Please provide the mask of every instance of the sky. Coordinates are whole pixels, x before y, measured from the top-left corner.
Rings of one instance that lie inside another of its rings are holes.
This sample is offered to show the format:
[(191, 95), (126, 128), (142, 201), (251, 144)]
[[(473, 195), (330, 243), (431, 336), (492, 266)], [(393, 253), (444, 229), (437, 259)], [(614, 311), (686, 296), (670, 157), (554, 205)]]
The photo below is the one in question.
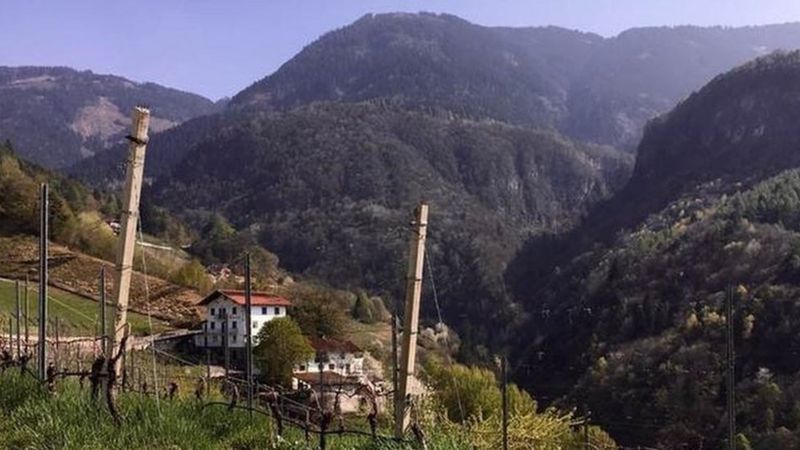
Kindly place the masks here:
[(118, 75), (137, 81), (149, 81), (200, 94), (215, 100), (235, 93), (276, 70), (304, 47), (328, 31), (347, 25), (367, 13), (407, 11), (447, 12), (482, 25), (531, 26), (554, 25), (612, 36), (631, 27), (686, 24), (739, 26), (800, 21), (800, 0), (389, 0), (136, 0), (0, 0), (0, 65), (57, 65)]

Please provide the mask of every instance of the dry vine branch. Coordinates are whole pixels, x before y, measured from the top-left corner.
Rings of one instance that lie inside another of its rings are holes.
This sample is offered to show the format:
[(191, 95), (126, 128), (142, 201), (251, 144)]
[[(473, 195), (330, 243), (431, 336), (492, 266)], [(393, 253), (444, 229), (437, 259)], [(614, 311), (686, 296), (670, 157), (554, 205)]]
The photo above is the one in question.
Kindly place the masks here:
[(108, 408), (117, 426), (121, 426), (122, 420), (116, 405), (116, 395), (117, 397), (116, 382), (117, 376), (115, 367), (117, 362), (124, 354), (127, 346), (127, 342), (129, 335), (129, 329), (127, 326), (119, 345), (119, 349), (117, 354), (112, 356), (108, 361), (107, 368), (106, 398)]
[(205, 394), (206, 388), (206, 381), (205, 377), (199, 377), (194, 393), (197, 400), (202, 400)]

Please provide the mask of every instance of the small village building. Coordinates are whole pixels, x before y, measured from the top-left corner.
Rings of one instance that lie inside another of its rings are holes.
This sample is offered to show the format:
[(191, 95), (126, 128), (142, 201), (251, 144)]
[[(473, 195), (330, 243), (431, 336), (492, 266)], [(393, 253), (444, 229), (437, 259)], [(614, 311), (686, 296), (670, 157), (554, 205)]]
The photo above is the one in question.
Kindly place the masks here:
[(294, 374), (304, 374), (324, 372), (346, 377), (359, 377), (364, 375), (364, 351), (351, 341), (323, 337), (310, 339), (311, 346), (314, 350), (314, 357), (294, 367)]
[(320, 400), (325, 408), (331, 408), (335, 411), (346, 413), (369, 410), (369, 393), (375, 393), (375, 388), (368, 378), (364, 365), (365, 352), (351, 341), (323, 337), (309, 339), (315, 355), (308, 360), (294, 367), (293, 384), (293, 389), (311, 389), (322, 394)]
[[(240, 290), (216, 290), (203, 299), (200, 303), (205, 309), (206, 320), (203, 331), (195, 336), (194, 341), (196, 347), (204, 347), (207, 340), (208, 348), (222, 348), (225, 344), (225, 336), (227, 335), (227, 345), (232, 349), (243, 349), (245, 345), (246, 329), (246, 305), (245, 292)], [(291, 302), (286, 298), (262, 292), (251, 292), (251, 336), (253, 336), (253, 345), (257, 345), (257, 336), (264, 324), (276, 318), (287, 316)]]

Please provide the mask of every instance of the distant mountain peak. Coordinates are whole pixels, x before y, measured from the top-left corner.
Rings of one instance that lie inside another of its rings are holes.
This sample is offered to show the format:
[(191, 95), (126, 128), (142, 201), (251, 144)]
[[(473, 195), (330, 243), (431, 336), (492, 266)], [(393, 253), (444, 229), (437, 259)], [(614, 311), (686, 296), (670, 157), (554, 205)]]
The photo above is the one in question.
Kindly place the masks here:
[(386, 13), (365, 15), (353, 23), (322, 36), (273, 73), (235, 95), (229, 104), (233, 109), (285, 110), (319, 101), (355, 102), (386, 97), (413, 105), (444, 108), (466, 116), (490, 118), (516, 124), (556, 128), (573, 138), (634, 150), (646, 121), (672, 107), (678, 100), (725, 70), (778, 48), (800, 48), (800, 24), (747, 28), (698, 27), (691, 26), (635, 28), (607, 40), (598, 35), (554, 27), (492, 27), (477, 25), (452, 15), (425, 13)]
[(111, 146), (121, 141), (129, 124), (130, 108), (142, 102), (152, 106), (151, 131), (156, 132), (165, 130), (194, 117), (215, 112), (220, 109), (208, 99), (151, 83), (139, 83), (114, 75), (97, 74), (89, 70), (81, 71), (66, 67), (45, 67), (24, 66), (20, 67), (0, 67), (0, 138), (12, 141), (21, 157), (52, 168), (68, 166), (82, 159), (104, 151)]

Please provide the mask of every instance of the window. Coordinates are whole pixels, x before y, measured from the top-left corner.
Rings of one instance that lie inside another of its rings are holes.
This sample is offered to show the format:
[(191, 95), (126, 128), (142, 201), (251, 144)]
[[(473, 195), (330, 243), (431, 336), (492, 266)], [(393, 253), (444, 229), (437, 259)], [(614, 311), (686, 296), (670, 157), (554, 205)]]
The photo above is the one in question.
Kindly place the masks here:
[(237, 340), (237, 336), (234, 334), (232, 337), (232, 342), (236, 342)]
[(210, 322), (210, 329), (214, 330), (215, 328), (216, 323), (214, 322)]
[(349, 363), (345, 365), (345, 369), (348, 374), (351, 370), (351, 366)]
[(235, 320), (231, 322), (231, 324), (232, 328), (236, 329), (237, 327), (237, 320), (236, 322)]
[(253, 321), (252, 325), (252, 329), (253, 327), (254, 329), (258, 327), (258, 323), (257, 321)]
[(330, 363), (328, 367), (329, 369), (330, 370), (335, 370), (335, 364), (331, 363), (331, 365)]
[(212, 338), (212, 342), (217, 342), (218, 340), (218, 339), (217, 335), (213, 335)]
[(232, 315), (236, 315), (237, 314), (236, 307), (233, 307), (232, 310)]
[(210, 308), (210, 314), (212, 317), (215, 313), (215, 308)]
[(226, 311), (227, 310), (223, 307), (221, 308), (220, 309), (220, 315), (224, 315)]
[(276, 315), (280, 315), (280, 309), (279, 307), (275, 307), (274, 310), (274, 314)]
[(268, 309), (267, 307), (263, 307), (261, 309), (262, 311), (262, 315), (264, 315), (268, 314)]

